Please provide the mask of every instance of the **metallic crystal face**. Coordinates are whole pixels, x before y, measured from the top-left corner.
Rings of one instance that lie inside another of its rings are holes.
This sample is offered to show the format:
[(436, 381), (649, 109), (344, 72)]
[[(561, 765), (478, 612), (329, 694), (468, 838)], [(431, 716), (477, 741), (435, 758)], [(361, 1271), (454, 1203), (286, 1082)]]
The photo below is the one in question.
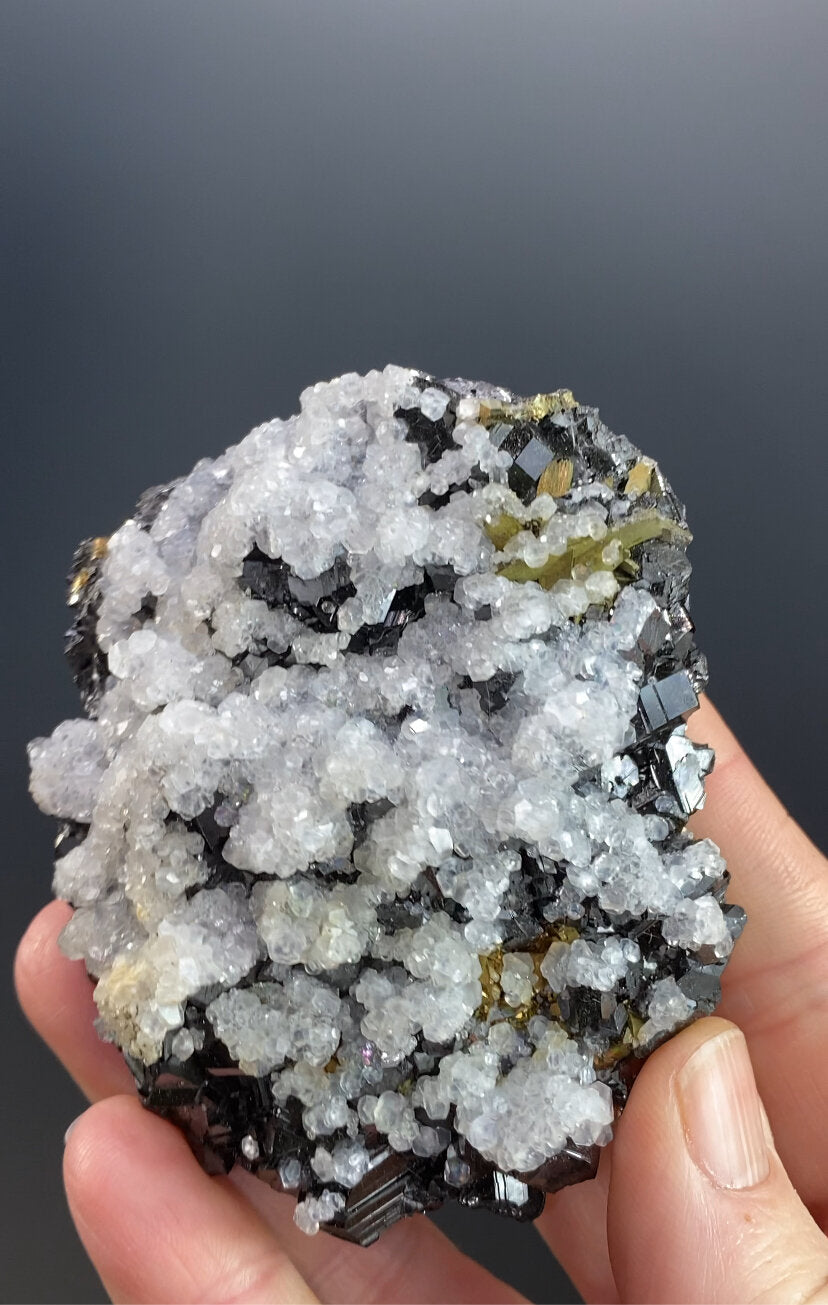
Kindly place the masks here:
[(708, 674), (688, 612), (688, 522), (659, 467), (564, 389), (523, 398), (499, 386), (390, 367), (309, 387), (296, 417), (263, 425), (221, 457), (146, 495), (115, 535), (82, 543), (72, 566), (67, 653), (87, 714), (30, 745), (34, 798), (60, 821), (54, 890), (76, 908), (61, 943), (93, 975), (102, 1031), (122, 1048), (147, 1106), (178, 1123), (210, 1173), (241, 1165), (297, 1199), (296, 1223), (367, 1245), (396, 1220), (451, 1199), (523, 1220), (537, 1217), (546, 1193), (591, 1177), (641, 1062), (659, 1042), (718, 1003), (720, 976), (745, 917), (724, 899), (729, 875), (715, 846), (686, 832), (714, 757), (685, 734)]

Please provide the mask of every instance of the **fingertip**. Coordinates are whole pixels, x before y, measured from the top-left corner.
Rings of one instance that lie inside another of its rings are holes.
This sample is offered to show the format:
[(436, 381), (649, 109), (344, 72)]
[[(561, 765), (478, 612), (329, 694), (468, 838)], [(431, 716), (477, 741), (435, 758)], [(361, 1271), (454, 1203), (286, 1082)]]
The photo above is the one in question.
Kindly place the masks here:
[(90, 1099), (133, 1091), (133, 1078), (117, 1048), (101, 1040), (95, 1029), (97, 1013), (93, 997), (93, 984), (82, 961), (73, 961), (64, 955), (58, 944), (59, 935), (72, 914), (72, 908), (65, 902), (53, 901), (41, 910), (28, 927), (19, 944), (14, 963), (14, 980), (19, 1002), (28, 1020)]
[(166, 1135), (163, 1141), (174, 1149), (180, 1145), (187, 1148), (183, 1136), (159, 1117), (149, 1113), (136, 1097), (121, 1094), (110, 1096), (91, 1105), (74, 1120), (67, 1131), (64, 1152), (64, 1174), (68, 1188), (76, 1189), (84, 1186), (91, 1175), (93, 1181), (92, 1188), (97, 1194), (106, 1186), (109, 1178), (118, 1168), (124, 1156), (129, 1157), (137, 1147), (145, 1148), (158, 1144), (154, 1133), (160, 1128)]
[(121, 1095), (98, 1102), (77, 1119), (65, 1146), (64, 1174), (68, 1203), (80, 1237), (113, 1298), (134, 1301), (232, 1301), (313, 1302), (315, 1297), (273, 1239), (257, 1213), (227, 1183), (213, 1180), (200, 1168), (180, 1130), (142, 1106), (137, 1099)]
[(93, 1104), (73, 1121), (66, 1133), (63, 1163), (64, 1182), (70, 1207), (78, 1225), (86, 1226), (107, 1221), (109, 1210), (121, 1199), (123, 1176), (129, 1172), (137, 1155), (150, 1164), (153, 1157), (165, 1164), (175, 1163), (177, 1157), (189, 1161), (191, 1154), (183, 1135), (170, 1124), (147, 1110), (135, 1097), (122, 1094), (107, 1097)]
[[(675, 1085), (683, 1068), (702, 1045), (737, 1027), (729, 1021), (716, 1016), (709, 1016), (694, 1022), (653, 1051), (637, 1075), (622, 1115), (616, 1127), (613, 1145), (613, 1172), (619, 1170), (622, 1176), (634, 1168), (640, 1168), (640, 1157), (647, 1157), (648, 1168), (656, 1172), (673, 1164), (675, 1142), (673, 1113), (675, 1098)], [(610, 1197), (620, 1183), (610, 1183)]]
[(52, 966), (57, 937), (72, 915), (72, 909), (67, 902), (52, 901), (38, 912), (29, 924), (18, 945), (15, 955), (13, 969), (15, 987), (20, 1004), (30, 1021), (34, 1023), (33, 1015), (39, 1010), (40, 980), (44, 972)]
[(652, 1054), (637, 1079), (616, 1133), (608, 1206), (608, 1240), (613, 1269), (622, 1299), (713, 1301), (799, 1298), (799, 1287), (819, 1282), (828, 1267), (828, 1245), (801, 1203), (774, 1149), (743, 1035), (735, 1023), (710, 1016), (691, 1025)]
[(742, 1038), (741, 1032), (733, 1022), (718, 1015), (710, 1015), (694, 1021), (666, 1041), (650, 1054), (635, 1081), (617, 1133), (619, 1136), (621, 1126), (629, 1128), (636, 1115), (649, 1108), (653, 1102), (644, 1098), (660, 1097), (689, 1060), (702, 1045), (724, 1034), (735, 1034)]
[[(67, 1189), (74, 1188), (97, 1163), (100, 1152), (106, 1149), (111, 1126), (124, 1113), (122, 1104), (128, 1098), (113, 1096), (90, 1106), (73, 1120), (65, 1136), (63, 1167)], [(126, 1121), (129, 1126), (129, 1117), (127, 1113)]]

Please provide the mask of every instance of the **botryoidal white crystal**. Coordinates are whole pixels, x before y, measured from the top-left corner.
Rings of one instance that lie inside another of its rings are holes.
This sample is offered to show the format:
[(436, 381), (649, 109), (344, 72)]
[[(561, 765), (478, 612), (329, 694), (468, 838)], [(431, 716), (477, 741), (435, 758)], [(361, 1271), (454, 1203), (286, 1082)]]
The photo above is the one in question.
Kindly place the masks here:
[[(30, 746), (32, 792), (39, 805), (85, 835), (56, 864), (54, 891), (76, 907), (63, 945), (94, 974), (102, 1031), (140, 1065), (197, 1059), (206, 1034), (243, 1073), (269, 1083), (274, 1102), (300, 1102), (308, 1157), (281, 1159), (282, 1185), (304, 1191), (295, 1220), (308, 1233), (337, 1218), (370, 1166), (374, 1138), (459, 1178), (467, 1161), (445, 1150), (458, 1137), (499, 1170), (528, 1174), (565, 1149), (609, 1140), (618, 1085), (600, 1059), (611, 1042), (641, 1051), (697, 1013), (693, 976), (726, 960), (735, 931), (721, 905), (722, 860), (713, 845), (682, 833), (690, 791), (700, 790), (713, 756), (686, 740), (681, 710), (641, 691), (688, 663), (677, 651), (683, 593), (656, 583), (623, 532), (646, 511), (679, 514), (653, 467), (599, 423), (594, 410), (550, 403), (521, 453), (501, 433), (524, 428), (502, 392), (392, 367), (309, 387), (295, 417), (268, 422), (161, 493), (153, 511), (129, 520), (108, 539), (88, 607), (103, 668), (90, 719), (68, 721)], [(571, 433), (574, 466), (551, 467), (551, 439)], [(651, 745), (675, 788), (645, 772), (643, 757)], [(254, 1166), (265, 1142), (250, 1131), (236, 1145)], [(258, 558), (281, 597), (252, 581)], [(601, 458), (578, 460), (577, 430)], [(425, 447), (451, 416), (442, 448)]]

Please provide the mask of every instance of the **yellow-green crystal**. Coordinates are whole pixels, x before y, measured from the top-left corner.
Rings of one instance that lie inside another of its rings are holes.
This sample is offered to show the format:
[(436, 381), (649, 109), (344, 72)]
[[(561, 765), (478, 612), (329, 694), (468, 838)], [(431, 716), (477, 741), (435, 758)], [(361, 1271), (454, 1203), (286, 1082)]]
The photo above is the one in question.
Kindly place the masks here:
[[(520, 559), (509, 560), (498, 567), (499, 574), (517, 582), (533, 581), (550, 590), (558, 581), (571, 578), (576, 567), (584, 567), (588, 573), (600, 570), (613, 571), (620, 583), (626, 583), (631, 577), (628, 570), (631, 550), (639, 544), (664, 536), (686, 543), (691, 539), (690, 531), (657, 511), (650, 511), (611, 526), (604, 537), (597, 540), (589, 536), (577, 536), (572, 538), (563, 554), (551, 556), (540, 566), (532, 567)], [(513, 518), (505, 515), (486, 527), (486, 532), (500, 551), (512, 536), (526, 527)], [(612, 541), (618, 541), (624, 550), (621, 559), (614, 564), (604, 560), (604, 550)]]

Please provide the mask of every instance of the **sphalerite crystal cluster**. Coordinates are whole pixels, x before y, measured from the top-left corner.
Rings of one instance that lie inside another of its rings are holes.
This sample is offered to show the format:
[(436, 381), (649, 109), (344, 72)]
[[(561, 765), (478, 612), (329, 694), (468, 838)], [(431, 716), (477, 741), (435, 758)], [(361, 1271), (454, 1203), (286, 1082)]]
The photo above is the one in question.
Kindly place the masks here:
[(115, 534), (80, 545), (70, 582), (75, 618), (67, 650), (87, 713), (30, 744), (32, 793), (61, 822), (53, 890), (75, 906), (61, 945), (93, 975), (101, 1034), (122, 1048), (146, 1105), (180, 1124), (207, 1170), (225, 1171), (238, 1162), (296, 1198), (296, 1223), (366, 1244), (400, 1217), (454, 1200), (528, 1219), (540, 1213), (545, 1193), (592, 1175), (638, 1065), (659, 1041), (718, 1002), (720, 975), (745, 916), (723, 900), (728, 876), (716, 846), (685, 831), (714, 757), (686, 737), (685, 721), (707, 679), (687, 609), (689, 568), (685, 513), (656, 465), (564, 390), (523, 399), (495, 386), (389, 367), (308, 387), (296, 416), (263, 424), (223, 455), (144, 497)]

